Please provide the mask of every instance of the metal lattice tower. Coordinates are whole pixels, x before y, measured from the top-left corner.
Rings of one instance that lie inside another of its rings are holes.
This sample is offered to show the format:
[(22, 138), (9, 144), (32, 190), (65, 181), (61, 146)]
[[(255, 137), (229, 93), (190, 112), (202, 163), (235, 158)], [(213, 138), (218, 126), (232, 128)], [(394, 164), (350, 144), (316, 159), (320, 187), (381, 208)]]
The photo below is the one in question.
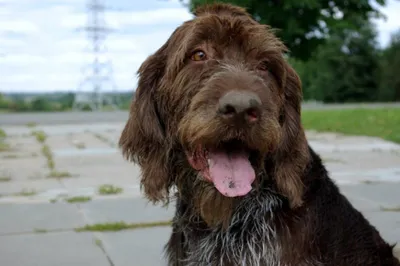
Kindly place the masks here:
[[(87, 4), (88, 18), (87, 25), (79, 29), (86, 31), (90, 42), (88, 49), (92, 56), (92, 61), (87, 65), (82, 68), (83, 79), (78, 86), (73, 106), (73, 109), (80, 109), (85, 105), (89, 105), (92, 110), (100, 110), (103, 108), (104, 104), (109, 105), (114, 109), (118, 109), (117, 94), (117, 88), (113, 78), (113, 71), (111, 59), (105, 60), (107, 50), (104, 43), (107, 35), (113, 30), (107, 27), (104, 17), (104, 15), (106, 8), (101, 0), (89, 0)], [(104, 95), (107, 83), (111, 95)], [(90, 88), (88, 92), (84, 91), (85, 86), (89, 86)]]

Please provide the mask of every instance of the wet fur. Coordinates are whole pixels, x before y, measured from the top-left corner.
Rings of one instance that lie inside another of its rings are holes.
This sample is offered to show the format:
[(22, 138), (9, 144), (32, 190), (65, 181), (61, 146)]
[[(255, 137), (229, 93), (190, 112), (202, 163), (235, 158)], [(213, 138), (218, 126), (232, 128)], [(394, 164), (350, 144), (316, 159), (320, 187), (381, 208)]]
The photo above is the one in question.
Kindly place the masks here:
[[(196, 9), (196, 18), (178, 27), (165, 44), (142, 64), (139, 70), (139, 83), (130, 111), (130, 115), (121, 135), (119, 143), (125, 158), (138, 164), (142, 171), (141, 184), (145, 195), (151, 202), (169, 202), (171, 188), (177, 187), (176, 199), (177, 203), (172, 235), (166, 246), (166, 255), (170, 266), (229, 266), (250, 265), (254, 266), (293, 265), (350, 265), (355, 266), (400, 265), (392, 254), (392, 247), (384, 241), (374, 227), (349, 203), (329, 177), (319, 157), (308, 145), (301, 123), (301, 83), (297, 74), (284, 58), (285, 46), (276, 38), (271, 29), (254, 21), (243, 9), (232, 5), (217, 4)], [(189, 164), (186, 155), (187, 151), (192, 151), (199, 145), (213, 146), (224, 140), (240, 137), (249, 147), (258, 150), (254, 163), (257, 175), (252, 191), (244, 197), (228, 198), (219, 193), (211, 183), (205, 182)], [(256, 127), (240, 131), (225, 126), (212, 114), (217, 100), (235, 85), (258, 94), (263, 104), (264, 115)], [(213, 59), (205, 64), (199, 64), (188, 61), (188, 53), (199, 47), (208, 52)], [(266, 60), (269, 71), (258, 71), (259, 58)]]

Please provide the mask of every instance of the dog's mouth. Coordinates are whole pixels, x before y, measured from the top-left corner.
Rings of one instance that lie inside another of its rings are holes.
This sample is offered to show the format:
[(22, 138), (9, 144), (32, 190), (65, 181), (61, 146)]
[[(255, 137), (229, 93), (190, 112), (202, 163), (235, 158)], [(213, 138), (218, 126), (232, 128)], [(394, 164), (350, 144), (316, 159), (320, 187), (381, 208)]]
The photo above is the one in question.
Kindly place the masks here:
[(228, 197), (233, 197), (244, 196), (250, 192), (256, 175), (255, 170), (254, 163), (252, 159), (257, 152), (250, 149), (241, 141), (231, 140), (233, 141), (224, 142), (216, 147), (210, 148), (199, 146), (193, 152), (187, 153), (188, 160), (192, 168), (200, 172), (203, 178), (207, 181), (212, 182), (218, 191), (222, 194)]

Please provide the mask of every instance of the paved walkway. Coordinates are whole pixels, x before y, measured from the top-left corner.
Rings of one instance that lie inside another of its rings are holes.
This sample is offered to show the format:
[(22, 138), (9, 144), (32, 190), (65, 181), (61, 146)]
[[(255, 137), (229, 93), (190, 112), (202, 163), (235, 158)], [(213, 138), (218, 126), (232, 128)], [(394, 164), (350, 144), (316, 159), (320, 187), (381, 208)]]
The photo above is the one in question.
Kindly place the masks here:
[[(76, 232), (77, 228), (100, 223), (104, 225), (120, 222), (131, 224), (168, 221), (173, 215), (173, 207), (166, 209), (150, 205), (140, 197), (138, 177), (140, 169), (124, 160), (115, 146), (124, 123), (101, 123), (77, 125), (72, 124), (35, 126), (21, 125), (3, 127), (8, 136), (0, 149), (0, 265), (15, 266), (133, 266), (152, 266), (163, 265), (161, 252), (170, 232), (169, 226), (125, 230), (117, 232), (92, 231)], [(340, 186), (343, 192), (368, 218), (380, 231), (385, 239), (393, 243), (400, 241), (400, 146), (374, 138), (344, 136), (333, 134), (318, 134), (314, 132), (307, 132), (310, 143), (322, 156), (332, 176)]]

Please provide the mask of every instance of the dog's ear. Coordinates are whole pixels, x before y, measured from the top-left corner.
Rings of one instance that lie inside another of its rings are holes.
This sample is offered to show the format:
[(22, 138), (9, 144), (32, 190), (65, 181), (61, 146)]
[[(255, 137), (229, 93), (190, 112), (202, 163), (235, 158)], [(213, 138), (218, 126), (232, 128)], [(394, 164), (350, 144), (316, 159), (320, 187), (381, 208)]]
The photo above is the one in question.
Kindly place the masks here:
[(309, 155), (308, 146), (303, 128), (301, 122), (302, 87), (300, 78), (293, 68), (284, 60), (283, 78), (282, 83), (284, 91), (284, 97), (281, 112), (280, 122), (282, 127), (282, 140), (277, 153), (275, 174), (278, 187), (282, 193), (288, 198), (292, 207), (299, 207), (302, 203), (302, 198), (304, 190), (304, 186), (302, 178), (305, 168), (309, 160)]
[(159, 112), (160, 103), (157, 102), (157, 93), (160, 83), (165, 71), (167, 55), (166, 53), (167, 43), (154, 54), (148, 57), (138, 70), (139, 79), (136, 91), (130, 107), (130, 111), (128, 120), (121, 134), (119, 141), (119, 145), (125, 158), (138, 164), (141, 168), (142, 173), (141, 180), (141, 186), (144, 190), (146, 197), (153, 202), (167, 200), (169, 192), (170, 183), (167, 164), (168, 145), (167, 143), (164, 125)]

